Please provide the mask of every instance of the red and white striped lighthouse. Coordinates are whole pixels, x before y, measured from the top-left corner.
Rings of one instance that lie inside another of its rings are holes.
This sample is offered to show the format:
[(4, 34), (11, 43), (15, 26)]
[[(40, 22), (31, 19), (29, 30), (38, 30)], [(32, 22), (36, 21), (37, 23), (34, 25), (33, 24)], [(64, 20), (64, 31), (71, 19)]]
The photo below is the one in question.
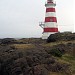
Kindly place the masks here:
[(47, 3), (45, 5), (46, 8), (45, 21), (44, 23), (40, 23), (40, 26), (43, 27), (43, 32), (42, 39), (47, 39), (51, 33), (52, 34), (53, 34), (58, 32), (58, 28), (57, 21), (55, 8), (56, 4), (54, 1), (55, 0), (47, 0)]

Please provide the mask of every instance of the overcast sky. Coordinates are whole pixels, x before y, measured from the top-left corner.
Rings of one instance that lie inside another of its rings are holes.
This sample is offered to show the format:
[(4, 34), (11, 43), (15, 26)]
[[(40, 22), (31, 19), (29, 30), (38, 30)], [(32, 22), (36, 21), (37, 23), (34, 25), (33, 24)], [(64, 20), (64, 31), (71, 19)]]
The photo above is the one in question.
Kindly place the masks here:
[[(39, 22), (42, 21), (44, 21), (45, 15), (45, 5), (44, 7), (46, 0), (0, 0), (0, 38), (4, 38), (11, 37), (18, 38), (33, 37), (41, 37), (42, 35), (42, 33), (43, 29), (39, 26)], [(57, 4), (56, 9), (56, 14), (58, 22), (59, 31), (74, 31), (74, 27), (73, 24), (74, 26), (73, 19), (74, 11), (72, 10), (74, 10), (73, 6), (74, 8), (73, 0), (55, 0)]]

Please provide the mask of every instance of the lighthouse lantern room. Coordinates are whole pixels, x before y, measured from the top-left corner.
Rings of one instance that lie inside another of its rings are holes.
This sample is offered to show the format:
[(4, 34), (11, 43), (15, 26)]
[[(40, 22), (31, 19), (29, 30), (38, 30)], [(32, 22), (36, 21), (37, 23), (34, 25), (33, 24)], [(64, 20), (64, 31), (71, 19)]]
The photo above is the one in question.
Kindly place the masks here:
[(45, 5), (46, 9), (45, 20), (43, 24), (41, 21), (40, 25), (43, 29), (43, 32), (42, 39), (47, 39), (50, 35), (58, 32), (58, 28), (57, 21), (55, 8), (56, 4), (54, 1), (55, 0), (47, 0), (46, 4)]

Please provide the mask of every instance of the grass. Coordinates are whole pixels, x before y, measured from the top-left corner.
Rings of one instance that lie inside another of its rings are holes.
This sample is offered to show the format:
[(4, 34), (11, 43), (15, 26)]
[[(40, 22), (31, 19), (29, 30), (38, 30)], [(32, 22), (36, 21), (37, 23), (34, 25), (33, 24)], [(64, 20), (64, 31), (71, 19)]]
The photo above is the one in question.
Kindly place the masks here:
[(75, 43), (75, 41), (60, 41), (56, 42), (53, 42), (45, 44), (42, 44), (42, 46), (47, 47), (51, 47), (55, 45), (63, 44), (74, 43)]
[(38, 41), (42, 42), (43, 40), (40, 38), (23, 38), (18, 40), (16, 41), (19, 42), (20, 42), (28, 44), (31, 43), (40, 42)]
[(71, 68), (75, 74), (75, 56), (69, 55), (70, 54), (65, 54), (62, 58), (62, 60), (64, 60), (70, 63), (71, 64)]
[(49, 75), (67, 75), (63, 72), (50, 72)]
[(32, 44), (14, 44), (10, 46), (13, 47), (17, 49), (30, 49), (36, 47)]
[[(75, 56), (68, 54), (64, 54), (61, 58), (55, 57), (56, 58), (58, 62), (66, 64), (70, 64), (72, 66), (70, 67), (72, 71), (72, 75), (75, 75)], [(48, 43), (42, 44), (44, 43), (40, 44), (40, 45), (44, 47), (51, 47), (55, 45), (63, 44), (67, 45), (65, 44), (71, 43), (75, 43), (75, 41), (57, 41), (59, 42), (54, 42)], [(29, 49), (37, 47), (33, 44), (14, 44), (11, 46), (13, 46), (18, 49), (22, 49), (20, 50), (25, 49)], [(50, 72), (50, 74), (48, 75), (67, 75), (63, 72)], [(34, 40), (33, 39), (33, 41), (34, 41)]]
[(66, 63), (71, 65), (70, 68), (72, 72), (72, 75), (74, 74), (75, 75), (75, 56), (73, 56), (69, 54), (66, 54), (61, 57), (63, 58), (58, 58), (58, 61), (62, 63)]
[[(70, 68), (72, 74), (70, 75), (75, 75), (75, 56), (73, 56), (69, 54), (64, 54), (61, 58), (55, 57), (57, 60), (57, 62), (59, 62), (63, 64), (67, 64), (71, 65)], [(51, 72), (50, 75), (66, 75), (64, 72), (60, 73), (62, 72), (59, 73), (55, 72)]]
[[(71, 53), (67, 54), (64, 54), (61, 58), (55, 57), (56, 58), (58, 62), (68, 64), (72, 65), (70, 67), (70, 68), (72, 72), (72, 75), (75, 75), (75, 54), (73, 57), (73, 54), (69, 54)], [(63, 44), (65, 45), (69, 43), (75, 43), (75, 41), (60, 41), (56, 42), (53, 42), (45, 44), (42, 44), (43, 47), (51, 47), (56, 45)], [(56, 73), (52, 73), (49, 75), (64, 75), (66, 74)]]

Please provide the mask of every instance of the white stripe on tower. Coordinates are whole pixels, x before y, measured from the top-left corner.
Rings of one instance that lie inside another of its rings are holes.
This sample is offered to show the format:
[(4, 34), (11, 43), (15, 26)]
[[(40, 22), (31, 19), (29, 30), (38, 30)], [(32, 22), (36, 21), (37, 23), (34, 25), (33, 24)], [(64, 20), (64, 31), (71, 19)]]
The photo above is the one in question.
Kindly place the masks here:
[(58, 32), (58, 28), (56, 15), (55, 11), (56, 13), (55, 8), (56, 5), (53, 0), (47, 0), (47, 4), (45, 4), (46, 8), (45, 22), (43, 35), (42, 38), (43, 39), (47, 39), (48, 38), (50, 34), (54, 34), (54, 33)]
[(53, 8), (53, 6), (49, 6), (49, 5), (45, 8)]
[(45, 17), (51, 17), (56, 16), (55, 12), (47, 12), (45, 15)]
[(47, 28), (55, 28), (53, 27), (57, 28), (57, 26), (58, 26), (56, 22), (46, 22), (44, 27)]

